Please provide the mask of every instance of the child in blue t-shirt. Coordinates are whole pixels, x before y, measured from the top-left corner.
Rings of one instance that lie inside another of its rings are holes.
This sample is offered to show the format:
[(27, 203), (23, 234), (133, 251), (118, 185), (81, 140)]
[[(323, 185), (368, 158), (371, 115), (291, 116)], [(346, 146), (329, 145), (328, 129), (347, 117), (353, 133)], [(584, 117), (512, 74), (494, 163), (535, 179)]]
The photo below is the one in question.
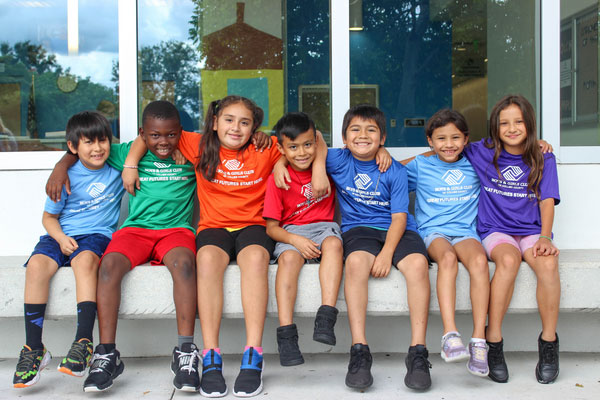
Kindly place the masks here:
[[(488, 376), (487, 349), (485, 339), (485, 326), (490, 292), (489, 269), (486, 255), (476, 230), (477, 211), (480, 186), (478, 177), (470, 163), (461, 153), (468, 141), (468, 126), (463, 115), (451, 109), (442, 109), (432, 116), (426, 126), (426, 137), (435, 155), (428, 157), (420, 155), (407, 164), (409, 191), (416, 191), (415, 214), (419, 232), (425, 243), (430, 258), (438, 264), (437, 292), (444, 331), (441, 342), (441, 357), (448, 363), (469, 359), (467, 366), (469, 372), (479, 376)], [(471, 285), (470, 290), (473, 318), (473, 332), (468, 351), (464, 345), (455, 323), (456, 282), (459, 259), (469, 272)]]
[(372, 362), (365, 331), (369, 277), (382, 278), (387, 276), (392, 265), (399, 269), (406, 279), (412, 336), (411, 345), (406, 359), (407, 371), (404, 383), (411, 389), (424, 390), (431, 386), (428, 356), (425, 339), (429, 306), (430, 288), (426, 249), (418, 233), (414, 219), (408, 212), (407, 170), (395, 160), (386, 172), (381, 172), (374, 158), (386, 139), (385, 116), (378, 108), (368, 105), (360, 105), (350, 109), (344, 116), (342, 133), (346, 149), (330, 149), (327, 155), (326, 168), (336, 186), (342, 219), (341, 225), (345, 262), (345, 291), (352, 342), (346, 385), (353, 388), (363, 389), (372, 385), (373, 379), (370, 371)]
[(33, 385), (40, 379), (40, 371), (49, 364), (51, 357), (42, 342), (42, 331), (51, 278), (61, 266), (70, 265), (75, 275), (77, 306), (77, 329), (74, 343), (58, 367), (58, 371), (75, 376), (83, 376), (92, 356), (93, 349), (92, 334), (96, 313), (96, 293), (98, 264), (117, 226), (121, 199), (124, 192), (120, 173), (105, 163), (109, 155), (112, 136), (110, 124), (101, 114), (91, 111), (84, 111), (71, 117), (67, 123), (66, 132), (67, 146), (71, 152), (78, 155), (79, 161), (68, 170), (70, 194), (64, 189), (59, 201), (46, 200), (42, 223), (48, 234), (41, 237), (27, 263), (24, 299), (26, 342), (21, 351), (13, 380), (14, 388), (25, 388)]

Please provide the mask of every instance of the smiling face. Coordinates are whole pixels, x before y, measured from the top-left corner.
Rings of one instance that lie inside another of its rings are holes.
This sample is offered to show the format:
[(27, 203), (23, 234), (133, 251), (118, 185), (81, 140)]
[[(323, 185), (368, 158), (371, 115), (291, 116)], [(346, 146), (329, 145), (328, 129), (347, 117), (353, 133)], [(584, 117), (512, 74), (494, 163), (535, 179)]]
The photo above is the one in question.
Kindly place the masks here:
[(140, 128), (140, 135), (145, 142), (149, 150), (160, 159), (165, 159), (169, 158), (177, 147), (181, 133), (181, 126), (179, 120), (174, 118), (168, 119), (164, 119), (149, 117), (144, 121), (143, 128)]
[(79, 159), (86, 168), (94, 170), (101, 169), (104, 165), (110, 154), (110, 141), (108, 137), (91, 139), (84, 136), (79, 139), (77, 147), (75, 148), (72, 142), (68, 140), (67, 144), (71, 152), (78, 155)]
[(239, 102), (230, 105), (224, 108), (214, 119), (213, 124), (213, 128), (217, 133), (220, 142), (223, 147), (230, 150), (238, 150), (246, 144), (252, 135), (253, 121), (253, 113), (243, 103)]
[(450, 163), (457, 161), (464, 148), (468, 141), (468, 137), (462, 132), (452, 123), (448, 123), (442, 127), (437, 128), (433, 130), (431, 137), (427, 137), (428, 142), (433, 151), (438, 155), (439, 159), (445, 162)]
[(499, 131), (499, 138), (503, 144), (504, 149), (509, 153), (517, 155), (524, 153), (525, 142), (527, 138), (527, 130), (521, 109), (516, 104), (511, 104), (499, 113), (498, 125)]
[(346, 146), (356, 159), (363, 161), (369, 161), (374, 159), (379, 149), (385, 142), (385, 136), (382, 137), (381, 132), (375, 120), (371, 119), (363, 119), (359, 117), (353, 117), (350, 122), (344, 136), (343, 141)]
[(310, 168), (315, 158), (316, 152), (316, 138), (314, 130), (310, 129), (300, 134), (293, 140), (282, 134), (282, 143), (277, 142), (277, 146), (282, 155), (284, 155), (293, 169), (297, 171), (304, 171)]

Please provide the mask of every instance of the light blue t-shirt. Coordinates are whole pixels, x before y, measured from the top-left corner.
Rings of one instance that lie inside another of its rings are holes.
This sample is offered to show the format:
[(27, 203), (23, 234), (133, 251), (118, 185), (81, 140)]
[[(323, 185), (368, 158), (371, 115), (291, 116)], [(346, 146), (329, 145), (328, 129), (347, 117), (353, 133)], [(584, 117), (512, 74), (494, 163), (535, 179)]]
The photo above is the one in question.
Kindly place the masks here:
[(416, 192), (415, 216), (420, 235), (424, 238), (433, 233), (439, 233), (449, 236), (472, 236), (477, 237), (476, 226), (477, 211), (480, 188), (480, 183), (478, 177), (469, 161), (464, 157), (453, 163), (448, 163), (440, 160), (437, 155), (427, 157), (419, 155), (412, 161), (406, 165), (408, 173), (408, 190)]
[(91, 170), (86, 167), (78, 160), (68, 171), (71, 188), (71, 195), (67, 195), (65, 188), (63, 187), (60, 201), (56, 203), (47, 198), (44, 210), (51, 214), (59, 214), (59, 222), (64, 233), (68, 236), (99, 233), (111, 238), (117, 227), (120, 209), (120, 204), (124, 191), (120, 172), (106, 164), (100, 170)]
[(381, 174), (375, 161), (361, 161), (354, 158), (348, 149), (329, 149), (326, 164), (327, 171), (335, 183), (342, 219), (341, 229), (343, 233), (357, 226), (365, 226), (385, 230), (389, 229), (391, 222), (391, 214), (398, 213), (407, 213), (407, 230), (417, 231), (414, 219), (408, 212), (408, 203), (407, 176), (406, 169), (398, 161), (393, 161), (391, 166), (385, 173)]

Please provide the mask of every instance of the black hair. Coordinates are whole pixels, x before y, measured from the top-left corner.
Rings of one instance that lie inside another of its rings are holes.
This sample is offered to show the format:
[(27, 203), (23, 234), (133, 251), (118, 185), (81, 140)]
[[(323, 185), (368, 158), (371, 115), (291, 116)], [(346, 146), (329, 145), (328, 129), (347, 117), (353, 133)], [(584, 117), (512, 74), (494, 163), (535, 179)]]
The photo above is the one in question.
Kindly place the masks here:
[(279, 143), (282, 143), (284, 137), (294, 140), (301, 134), (311, 130), (316, 137), (315, 125), (313, 121), (306, 113), (300, 112), (289, 112), (280, 118), (279, 120), (273, 128), (274, 131)]
[(434, 130), (445, 126), (449, 124), (452, 124), (467, 137), (469, 135), (469, 131), (467, 123), (465, 118), (460, 112), (450, 109), (446, 108), (438, 111), (428, 120), (425, 130), (426, 137), (431, 138)]
[[(205, 118), (202, 138), (199, 145), (199, 161), (196, 168), (206, 180), (211, 181), (214, 179), (218, 165), (220, 164), (220, 158), (219, 156), (221, 144), (216, 131), (213, 129), (214, 123), (214, 119), (221, 115), (223, 110), (227, 107), (233, 104), (241, 103), (253, 114), (252, 135), (261, 126), (264, 115), (263, 110), (251, 100), (242, 96), (230, 95), (218, 100), (212, 101), (209, 105)], [(251, 139), (239, 149), (240, 152), (246, 149), (251, 144)]]
[(105, 139), (112, 140), (112, 131), (109, 122), (103, 115), (96, 111), (84, 111), (74, 115), (68, 120), (66, 128), (66, 140), (72, 143), (73, 147), (78, 148), (79, 140), (83, 137), (87, 138), (93, 141), (97, 139), (101, 140)]
[(180, 116), (178, 111), (176, 107), (171, 103), (167, 101), (161, 100), (157, 100), (149, 103), (145, 108), (142, 115), (142, 124), (145, 124), (148, 119), (153, 118), (163, 120), (167, 120), (176, 119), (180, 124)]
[(363, 120), (367, 120), (370, 119), (375, 121), (380, 131), (380, 136), (382, 139), (386, 137), (386, 123), (385, 114), (378, 108), (372, 105), (368, 104), (359, 104), (359, 105), (352, 107), (348, 110), (344, 116), (342, 129), (342, 133), (344, 140), (346, 137), (346, 132), (353, 118), (357, 117)]

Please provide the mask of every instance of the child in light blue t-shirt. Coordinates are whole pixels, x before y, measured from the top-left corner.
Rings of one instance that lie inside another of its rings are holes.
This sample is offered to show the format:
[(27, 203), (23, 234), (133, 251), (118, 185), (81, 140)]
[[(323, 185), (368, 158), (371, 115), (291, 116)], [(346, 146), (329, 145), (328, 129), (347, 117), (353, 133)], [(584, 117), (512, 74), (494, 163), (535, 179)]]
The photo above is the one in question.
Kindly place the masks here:
[[(468, 128), (465, 118), (455, 110), (444, 109), (435, 113), (428, 122), (426, 128), (427, 139), (435, 155), (428, 157), (420, 155), (406, 165), (408, 171), (409, 191), (416, 191), (415, 214), (419, 232), (424, 240), (429, 256), (438, 265), (437, 292), (444, 330), (441, 356), (447, 363), (469, 359), (467, 366), (469, 372), (479, 376), (488, 376), (487, 349), (485, 339), (485, 325), (490, 291), (488, 261), (476, 230), (477, 211), (480, 186), (479, 180), (471, 164), (461, 153), (468, 141)], [(468, 351), (463, 344), (455, 322), (456, 280), (460, 260), (469, 272), (471, 283), (470, 289), (474, 328)]]

